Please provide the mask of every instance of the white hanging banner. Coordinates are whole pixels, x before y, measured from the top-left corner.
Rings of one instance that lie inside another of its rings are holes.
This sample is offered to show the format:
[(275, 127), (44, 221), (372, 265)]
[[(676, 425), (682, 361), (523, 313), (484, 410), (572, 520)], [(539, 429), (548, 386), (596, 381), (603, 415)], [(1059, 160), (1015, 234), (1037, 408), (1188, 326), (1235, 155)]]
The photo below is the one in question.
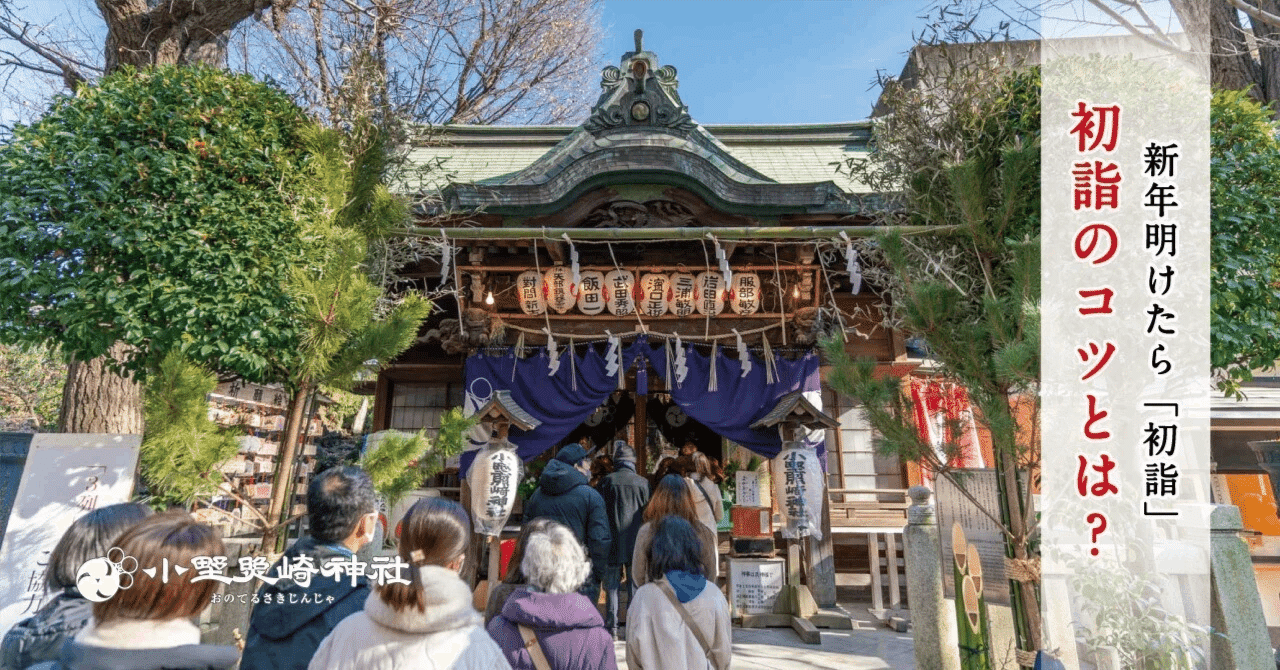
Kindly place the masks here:
[(812, 536), (818, 541), (823, 537), (820, 528), (823, 488), (823, 473), (816, 451), (802, 442), (789, 442), (773, 462), (775, 498), (779, 503), (779, 510), (783, 523), (781, 531), (784, 538), (796, 538)]
[(603, 273), (596, 271), (585, 271), (580, 274), (579, 288), (577, 298), (577, 307), (580, 312), (587, 315), (597, 315), (604, 311), (605, 307), (604, 291), (605, 277)]
[(540, 315), (546, 310), (546, 301), (543, 295), (542, 286), (543, 278), (536, 270), (529, 270), (522, 273), (517, 277), (516, 284), (517, 294), (522, 311), (526, 314), (533, 315)]
[(718, 315), (724, 309), (724, 299), (725, 285), (719, 272), (707, 271), (699, 274), (696, 279), (695, 296), (696, 309), (700, 314), (714, 316)]
[(606, 366), (606, 373), (610, 376), (617, 376), (619, 380), (619, 388), (625, 388), (625, 374), (621, 367), (621, 345), (620, 338), (613, 335), (610, 331), (606, 331), (608, 345), (608, 349), (605, 356)]
[(635, 285), (635, 275), (629, 270), (616, 269), (605, 275), (605, 293), (606, 305), (612, 315), (620, 316), (632, 314), (635, 310), (635, 305), (632, 293)]
[(441, 232), (442, 236), (443, 244), (440, 275), (441, 279), (447, 279), (449, 275), (453, 253), (453, 249), (448, 240), (446, 233), (442, 230)]
[(754, 273), (741, 273), (733, 276), (732, 295), (731, 307), (735, 313), (742, 315), (754, 314), (759, 310), (761, 301), (761, 286), (759, 276)]
[(645, 317), (661, 317), (667, 312), (670, 289), (670, 281), (666, 274), (650, 273), (643, 276), (640, 283), (641, 289), (641, 295), (639, 305), (640, 310)]
[(513, 509), (523, 468), (521, 460), (516, 452), (516, 445), (508, 441), (495, 440), (478, 453), (467, 476), (469, 487), (473, 493), (471, 497), (471, 515), (474, 531), (482, 535), (496, 537), (500, 534)]
[(668, 311), (678, 317), (686, 317), (695, 312), (695, 301), (694, 297), (696, 285), (696, 278), (690, 273), (676, 273), (670, 276), (670, 290), (668, 304)]
[(544, 288), (547, 306), (562, 315), (574, 306), (575, 300), (570, 290), (571, 276), (569, 269), (562, 266), (554, 266), (546, 271), (544, 277)]

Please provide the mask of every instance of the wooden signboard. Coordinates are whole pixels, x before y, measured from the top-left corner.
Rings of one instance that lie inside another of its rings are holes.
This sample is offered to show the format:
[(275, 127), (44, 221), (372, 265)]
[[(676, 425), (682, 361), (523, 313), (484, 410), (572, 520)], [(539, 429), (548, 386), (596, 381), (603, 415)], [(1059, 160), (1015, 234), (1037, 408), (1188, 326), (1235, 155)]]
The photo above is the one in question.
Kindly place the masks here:
[(84, 514), (97, 508), (128, 501), (132, 493), (141, 437), (136, 435), (66, 434), (37, 434), (32, 439), (25, 467), (0, 549), (0, 601), (0, 630), (9, 630), (16, 622), (35, 613), (44, 597), (43, 578), (47, 558), (72, 522)]
[[(952, 524), (958, 521), (962, 526), (967, 542), (977, 546), (980, 555), (983, 573), (983, 593), (988, 603), (1006, 605), (1010, 604), (1010, 589), (1004, 566), (1004, 539), (998, 525), (979, 510), (946, 478), (938, 478), (935, 483), (943, 565), (949, 565), (953, 554), (951, 532)], [(999, 503), (995, 469), (958, 469), (956, 471), (970, 494), (994, 514), (999, 514)], [(955, 586), (952, 571), (943, 569), (944, 591), (948, 597), (955, 597)]]
[(737, 617), (746, 614), (766, 614), (773, 613), (778, 599), (783, 590), (786, 574), (785, 560), (781, 558), (740, 558), (730, 557), (728, 581), (731, 611), (731, 616)]

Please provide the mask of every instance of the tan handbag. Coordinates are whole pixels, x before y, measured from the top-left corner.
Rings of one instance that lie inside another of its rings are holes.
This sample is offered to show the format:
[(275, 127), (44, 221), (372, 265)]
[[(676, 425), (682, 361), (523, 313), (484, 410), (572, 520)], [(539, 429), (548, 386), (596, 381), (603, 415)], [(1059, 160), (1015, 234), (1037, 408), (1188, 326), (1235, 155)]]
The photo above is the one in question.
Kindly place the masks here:
[(679, 600), (667, 579), (664, 577), (656, 582), (656, 583), (669, 600), (704, 651), (705, 656), (711, 666), (717, 670), (727, 670), (727, 668), (720, 668), (713, 654), (711, 645), (697, 626), (684, 606)]
[(519, 631), (536, 670), (552, 670), (550, 665), (533, 630), (524, 625), (518, 625)]

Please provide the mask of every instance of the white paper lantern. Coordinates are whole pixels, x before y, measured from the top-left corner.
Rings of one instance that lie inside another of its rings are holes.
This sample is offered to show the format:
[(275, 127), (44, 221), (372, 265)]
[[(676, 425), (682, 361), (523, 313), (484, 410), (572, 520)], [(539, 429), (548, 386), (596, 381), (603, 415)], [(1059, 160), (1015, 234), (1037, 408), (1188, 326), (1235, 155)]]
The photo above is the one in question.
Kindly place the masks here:
[(574, 306), (575, 300), (572, 291), (572, 277), (569, 269), (563, 266), (555, 266), (546, 271), (544, 277), (546, 289), (546, 302), (548, 307), (561, 314), (565, 313)]
[(499, 536), (513, 508), (522, 474), (522, 462), (516, 452), (516, 446), (508, 441), (494, 441), (478, 452), (467, 477), (471, 492), (471, 515), (474, 531), (482, 535)]
[(695, 305), (698, 313), (713, 316), (717, 315), (724, 309), (724, 294), (726, 290), (721, 273), (714, 271), (707, 271), (699, 274), (696, 279), (695, 296)]
[(580, 312), (587, 315), (597, 315), (605, 310), (604, 290), (605, 275), (597, 271), (582, 271), (580, 275), (580, 285), (578, 289), (577, 306)]
[(784, 538), (796, 538), (813, 535), (819, 541), (822, 536), (820, 528), (822, 508), (823, 484), (823, 473), (816, 451), (800, 442), (786, 443), (784, 450), (773, 461), (774, 485), (774, 494), (783, 524), (782, 533)]
[(696, 311), (694, 297), (696, 285), (696, 279), (692, 274), (684, 273), (677, 273), (670, 276), (670, 298), (668, 302), (668, 311), (678, 317), (688, 316)]
[(733, 277), (732, 297), (731, 306), (734, 312), (741, 315), (748, 315), (756, 313), (760, 308), (762, 292), (762, 288), (758, 274), (754, 273), (735, 273)]
[(535, 270), (529, 270), (522, 273), (517, 277), (516, 284), (517, 296), (522, 310), (525, 314), (534, 315), (541, 315), (546, 309), (546, 301), (542, 291), (543, 277)]
[(649, 317), (659, 317), (665, 314), (668, 308), (668, 297), (670, 286), (670, 279), (665, 274), (652, 273), (644, 275), (641, 279), (641, 295), (639, 301), (639, 308), (643, 315)]
[(611, 314), (619, 316), (632, 314), (635, 310), (634, 298), (632, 294), (635, 283), (635, 276), (630, 270), (614, 270), (605, 275), (605, 289), (606, 305)]

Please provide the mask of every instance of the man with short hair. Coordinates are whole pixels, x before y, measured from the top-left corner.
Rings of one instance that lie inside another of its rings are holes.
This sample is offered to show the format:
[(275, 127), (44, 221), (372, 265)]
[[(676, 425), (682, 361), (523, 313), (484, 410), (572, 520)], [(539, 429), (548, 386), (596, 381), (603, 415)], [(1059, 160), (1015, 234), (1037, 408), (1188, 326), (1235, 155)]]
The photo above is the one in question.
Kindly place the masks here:
[(628, 589), (628, 603), (634, 595), (635, 586), (631, 571), (631, 565), (637, 534), (643, 522), (643, 512), (649, 501), (650, 493), (647, 479), (636, 472), (636, 455), (634, 450), (623, 441), (615, 446), (614, 455), (615, 471), (605, 477), (600, 485), (600, 492), (605, 504), (613, 539), (609, 556), (605, 580), (606, 600), (605, 626), (616, 639), (618, 622), (618, 597), (622, 574), (625, 568)]
[[(340, 621), (363, 608), (370, 591), (368, 580), (363, 574), (353, 582), (349, 575), (339, 572), (333, 576), (307, 571), (306, 576), (283, 578), (260, 589), (250, 620), (246, 644), (240, 664), (240, 670), (306, 669), (321, 642)], [(317, 571), (331, 561), (348, 561), (373, 538), (378, 519), (373, 484), (367, 473), (357, 467), (340, 466), (326, 470), (313, 478), (308, 488), (307, 501), (310, 534), (294, 543), (268, 573), (271, 578), (282, 574), (281, 564), (287, 560), (290, 567), (310, 564)]]
[(539, 487), (524, 504), (523, 519), (528, 520), (542, 517), (549, 518), (568, 527), (587, 550), (592, 562), (592, 572), (579, 592), (597, 603), (601, 583), (604, 579), (611, 542), (611, 535), (604, 502), (600, 494), (589, 486), (590, 462), (583, 447), (575, 443), (562, 448), (543, 470), (539, 480)]

